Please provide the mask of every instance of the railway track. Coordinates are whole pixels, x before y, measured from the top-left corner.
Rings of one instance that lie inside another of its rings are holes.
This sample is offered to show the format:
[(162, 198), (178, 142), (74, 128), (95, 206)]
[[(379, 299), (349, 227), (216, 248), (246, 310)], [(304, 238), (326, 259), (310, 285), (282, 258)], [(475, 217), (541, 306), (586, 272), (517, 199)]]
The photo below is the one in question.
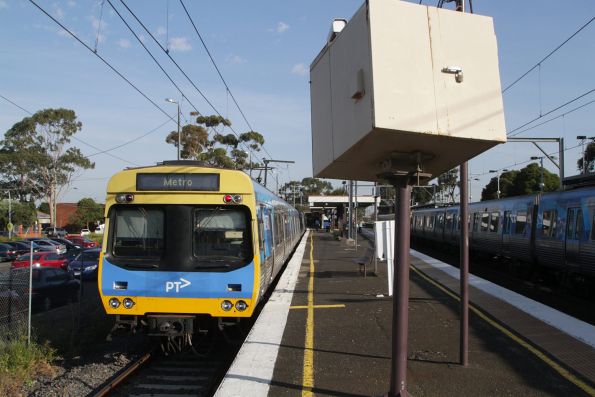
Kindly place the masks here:
[(129, 365), (99, 390), (95, 392), (94, 397), (116, 396), (141, 397), (166, 397), (210, 396), (234, 357), (238, 347), (224, 343), (216, 343), (217, 347), (205, 354), (198, 354), (189, 349), (173, 355), (164, 355), (159, 351), (154, 351), (144, 355)]

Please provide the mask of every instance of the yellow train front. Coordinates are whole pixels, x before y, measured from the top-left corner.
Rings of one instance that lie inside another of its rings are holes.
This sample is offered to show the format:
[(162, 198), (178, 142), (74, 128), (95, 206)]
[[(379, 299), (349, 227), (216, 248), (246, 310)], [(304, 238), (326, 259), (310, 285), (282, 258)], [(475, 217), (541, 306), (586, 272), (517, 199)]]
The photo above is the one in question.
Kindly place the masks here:
[(156, 166), (130, 169), (119, 172), (110, 179), (107, 190), (105, 228), (98, 282), (102, 303), (108, 315), (117, 315), (116, 325), (134, 328), (144, 327), (150, 335), (173, 337), (188, 336), (207, 327), (207, 320), (216, 318), (221, 326), (252, 315), (256, 306), (298, 241), (303, 230), (303, 222), (295, 209), (240, 171), (203, 167), (189, 161), (168, 161)]

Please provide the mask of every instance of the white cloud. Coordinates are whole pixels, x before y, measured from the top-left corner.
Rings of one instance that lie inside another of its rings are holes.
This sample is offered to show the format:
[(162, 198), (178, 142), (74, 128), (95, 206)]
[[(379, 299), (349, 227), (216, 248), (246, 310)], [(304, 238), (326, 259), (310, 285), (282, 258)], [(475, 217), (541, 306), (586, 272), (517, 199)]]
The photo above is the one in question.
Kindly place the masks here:
[(165, 28), (161, 26), (157, 27), (156, 36), (164, 36), (167, 32)]
[(309, 70), (306, 65), (302, 63), (298, 63), (293, 66), (291, 70), (291, 73), (295, 75), (304, 76), (308, 74), (309, 72)]
[(177, 51), (181, 52), (190, 51), (192, 48), (186, 37), (172, 37), (169, 41), (169, 49), (173, 51)]
[(238, 55), (232, 54), (226, 58), (226, 61), (231, 64), (243, 64), (247, 62), (247, 60)]
[(117, 41), (117, 45), (121, 48), (126, 49), (131, 47), (131, 44), (129, 40), (122, 38)]
[(277, 24), (276, 31), (276, 32), (281, 34), (289, 30), (290, 26), (287, 24), (281, 21)]
[(57, 19), (62, 20), (64, 18), (64, 14), (63, 10), (59, 7), (55, 7), (54, 10), (54, 15)]
[(7, 5), (6, 1), (2, 0), (0, 0), (0, 9), (7, 8), (8, 8), (8, 3)]
[(73, 7), (75, 7), (77, 3), (75, 2), (77, 1), (71, 0), (70, 0), (67, 2), (68, 6)]

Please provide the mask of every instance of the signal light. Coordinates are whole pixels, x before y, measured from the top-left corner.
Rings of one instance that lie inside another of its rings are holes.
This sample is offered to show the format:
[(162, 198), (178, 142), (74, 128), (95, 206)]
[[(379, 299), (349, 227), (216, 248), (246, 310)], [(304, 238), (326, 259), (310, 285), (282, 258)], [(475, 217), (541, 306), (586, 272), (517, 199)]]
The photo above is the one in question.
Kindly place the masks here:
[(226, 311), (230, 311), (233, 307), (233, 306), (232, 302), (228, 300), (224, 300), (221, 304), (221, 306), (222, 310)]

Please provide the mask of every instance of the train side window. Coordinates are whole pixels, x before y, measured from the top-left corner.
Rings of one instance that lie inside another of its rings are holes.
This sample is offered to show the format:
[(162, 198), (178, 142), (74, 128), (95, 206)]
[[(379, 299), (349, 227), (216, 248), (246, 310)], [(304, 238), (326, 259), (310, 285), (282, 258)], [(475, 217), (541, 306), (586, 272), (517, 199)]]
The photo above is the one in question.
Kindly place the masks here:
[(260, 251), (264, 251), (264, 231), (265, 233), (263, 217), (264, 219), (264, 210), (265, 212), (264, 206), (261, 206), (260, 209), (258, 216), (258, 225), (259, 243)]
[(527, 223), (527, 213), (523, 211), (519, 211), (516, 215), (515, 232), (515, 234), (524, 234), (526, 225)]
[(576, 221), (575, 216), (575, 210), (576, 209), (572, 208), (568, 210), (567, 219), (566, 235), (568, 239), (574, 239), (575, 237), (575, 225)]
[(594, 240), (595, 242), (595, 214), (594, 214), (592, 219), (591, 232), (591, 240)]
[(577, 213), (576, 222), (575, 239), (580, 240), (584, 231), (583, 218), (583, 214), (582, 209), (578, 209)]
[(481, 214), (481, 231), (486, 231), (488, 230), (489, 218), (489, 213), (486, 212)]
[(445, 230), (450, 231), (452, 230), (453, 226), (453, 214), (451, 213), (447, 213), (446, 216), (445, 226)]
[(473, 216), (473, 231), (477, 231), (479, 230), (480, 220), (480, 214), (478, 213), (474, 213)]
[(511, 228), (511, 221), (512, 223), (511, 215), (511, 211), (505, 211), (503, 217), (503, 234), (510, 234)]
[(428, 227), (431, 231), (432, 230), (434, 229), (434, 216), (432, 215), (433, 216), (429, 216), (428, 219), (429, 222)]
[(557, 212), (556, 210), (551, 210), (549, 211), (544, 211), (543, 213), (542, 228), (542, 232), (543, 236), (550, 237), (555, 235), (556, 222)]
[(490, 232), (498, 232), (499, 222), (499, 212), (492, 212), (491, 215), (490, 224), (489, 229), (490, 227)]

